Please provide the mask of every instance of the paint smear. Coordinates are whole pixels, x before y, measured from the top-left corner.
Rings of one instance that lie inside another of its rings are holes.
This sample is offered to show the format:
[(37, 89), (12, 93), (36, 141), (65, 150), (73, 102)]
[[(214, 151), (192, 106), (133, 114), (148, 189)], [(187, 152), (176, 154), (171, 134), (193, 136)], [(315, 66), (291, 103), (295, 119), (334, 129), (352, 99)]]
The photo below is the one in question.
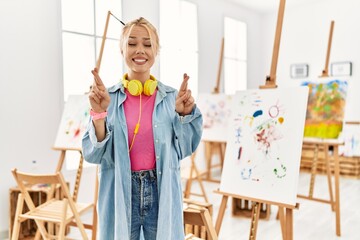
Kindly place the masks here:
[(262, 115), (263, 113), (263, 111), (261, 110), (257, 110), (253, 115), (253, 117), (257, 117)]

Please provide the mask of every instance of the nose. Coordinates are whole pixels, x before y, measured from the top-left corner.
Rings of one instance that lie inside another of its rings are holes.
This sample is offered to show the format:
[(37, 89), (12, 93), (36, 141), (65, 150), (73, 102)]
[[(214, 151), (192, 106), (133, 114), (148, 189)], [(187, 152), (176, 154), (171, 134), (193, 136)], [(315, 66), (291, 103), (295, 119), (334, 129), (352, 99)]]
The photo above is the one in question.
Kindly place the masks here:
[(140, 46), (140, 47), (137, 48), (136, 53), (137, 54), (144, 54), (145, 53), (144, 48)]

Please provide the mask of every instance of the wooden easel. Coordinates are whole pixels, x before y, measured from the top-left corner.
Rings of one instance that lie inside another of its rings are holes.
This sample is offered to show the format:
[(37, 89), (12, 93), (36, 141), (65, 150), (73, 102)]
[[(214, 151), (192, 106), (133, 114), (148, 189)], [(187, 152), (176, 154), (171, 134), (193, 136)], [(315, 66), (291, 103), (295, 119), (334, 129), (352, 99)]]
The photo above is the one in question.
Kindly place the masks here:
[[(66, 151), (75, 151), (79, 152), (80, 156), (79, 163), (75, 180), (74, 188), (73, 193), (73, 200), (76, 202), (78, 194), (80, 183), (83, 167), (83, 163), (84, 159), (82, 153), (82, 149), (76, 148), (62, 148), (54, 147), (53, 149), (61, 152), (56, 171), (61, 171), (66, 155)], [(92, 240), (96, 240), (97, 234), (97, 212), (98, 190), (98, 175), (96, 174), (95, 186), (94, 195), (93, 218), (92, 224), (84, 224), (84, 228), (92, 230)], [(110, 16), (112, 13), (108, 11), (103, 35), (102, 40), (99, 57), (96, 64), (96, 68), (100, 71), (101, 62), (105, 43), (107, 32)], [(96, 170), (96, 173), (98, 171), (98, 167)]]
[[(224, 157), (225, 155), (226, 142), (218, 141), (203, 141), (205, 150), (205, 156), (207, 168), (206, 175), (204, 179), (204, 180), (212, 182), (220, 183), (220, 180), (214, 179), (212, 178), (211, 173), (212, 168), (217, 167), (221, 168), (222, 169)], [(222, 68), (223, 59), (224, 51), (224, 38), (222, 38), (221, 43), (219, 62), (219, 66), (217, 75), (216, 84), (213, 90), (213, 94), (219, 94), (220, 92), (220, 83)], [(219, 164), (212, 164), (212, 159), (214, 155), (215, 151), (219, 154), (220, 162)]]
[[(340, 188), (339, 190), (340, 182), (340, 171), (339, 156), (338, 151), (340, 146), (344, 144), (343, 142), (336, 139), (326, 139), (308, 138), (304, 138), (304, 145), (309, 145), (314, 146), (314, 156), (311, 171), (311, 177), (310, 182), (309, 191), (308, 195), (302, 195), (298, 194), (298, 197), (319, 202), (330, 204), (332, 211), (335, 211), (336, 219), (336, 235), (339, 236), (341, 235), (340, 219)], [(315, 178), (317, 170), (317, 163), (319, 150), (323, 150), (324, 152), (328, 184), (329, 194), (329, 200), (318, 198), (313, 197), (314, 188), (315, 182)], [(328, 153), (330, 146), (333, 147), (333, 154), (334, 170), (334, 174), (331, 173), (330, 164), (330, 158)], [(335, 186), (335, 198), (333, 192), (333, 187), (331, 177), (334, 176)]]
[[(298, 197), (306, 199), (320, 202), (330, 204), (332, 211), (335, 211), (336, 217), (336, 235), (339, 236), (341, 235), (340, 217), (340, 197), (339, 182), (340, 170), (338, 150), (339, 146), (344, 144), (343, 142), (335, 139), (308, 138), (307, 138), (304, 138), (303, 142), (304, 146), (312, 146), (314, 149), (314, 155), (311, 168), (311, 173), (310, 180), (309, 191), (308, 195), (304, 195), (298, 194)], [(329, 200), (318, 198), (313, 197), (314, 188), (315, 182), (315, 177), (317, 173), (318, 154), (320, 150), (324, 151), (326, 170), (328, 183), (329, 195)], [(331, 21), (327, 50), (324, 70), (322, 72), (320, 78), (329, 77), (328, 68), (330, 56), (334, 26), (335, 22)], [(333, 147), (334, 175), (335, 184), (335, 197), (334, 199), (332, 180), (331, 182), (332, 173), (330, 167), (330, 159), (328, 154), (330, 146)]]
[[(196, 152), (194, 152), (191, 156), (191, 164), (190, 168), (183, 169), (182, 167), (181, 172), (181, 176), (183, 179), (187, 179), (184, 192), (184, 198), (189, 198), (191, 194), (192, 195), (203, 197), (206, 203), (208, 203), (208, 200), (206, 192), (202, 180), (201, 174), (196, 165), (195, 160), (196, 156)], [(191, 188), (193, 180), (197, 180), (199, 184), (201, 191), (201, 193), (197, 193), (191, 192)]]
[[(216, 189), (215, 193), (223, 195), (216, 222), (215, 229), (218, 235), (219, 235), (224, 215), (227, 203), (229, 197), (240, 199), (246, 199), (253, 202), (252, 209), (252, 215), (250, 231), (249, 236), (249, 240), (256, 240), (256, 236), (258, 221), (260, 213), (260, 203), (264, 204), (275, 205), (279, 206), (279, 212), (280, 222), (282, 233), (283, 239), (288, 240), (293, 240), (293, 209), (298, 209), (299, 206), (298, 202), (295, 206), (290, 205), (257, 199), (241, 196), (235, 194), (222, 192)], [(284, 216), (284, 209), (286, 210), (286, 214)]]
[(77, 200), (80, 183), (83, 167), (83, 158), (81, 149), (73, 148), (63, 148), (53, 147), (54, 150), (60, 151), (60, 155), (56, 169), (56, 172), (61, 172), (63, 167), (64, 162), (66, 157), (66, 152), (69, 151), (75, 151), (79, 153), (80, 155), (79, 163), (75, 180), (73, 192), (73, 199), (76, 203)]
[[(98, 191), (98, 180), (99, 182), (97, 171), (98, 173), (98, 166), (96, 169), (96, 175), (95, 190), (93, 214), (93, 228), (92, 240), (96, 240), (97, 230), (97, 211)], [(110, 17), (112, 14), (109, 10), (108, 12), (105, 25), (104, 32), (102, 39), (102, 42), (100, 50), (99, 57), (96, 64), (96, 68), (98, 69), (98, 72), (100, 72), (100, 69), (103, 52), (105, 44), (105, 43)], [(114, 17), (117, 19), (115, 16)]]
[(333, 32), (334, 28), (334, 21), (331, 21), (330, 32), (329, 34), (328, 45), (326, 56), (325, 65), (324, 69), (319, 77), (329, 77), (329, 74), (328, 69), (330, 56), (332, 41)]
[[(236, 199), (245, 199), (253, 202), (252, 209), (252, 216), (249, 237), (250, 240), (255, 240), (256, 238), (257, 226), (260, 213), (260, 204), (267, 204), (267, 206), (273, 205), (277, 205), (279, 208), (279, 215), (282, 232), (283, 239), (289, 240), (293, 240), (293, 209), (298, 209), (299, 205), (298, 203), (294, 206), (285, 204), (268, 201), (241, 196), (235, 194), (222, 192), (218, 190), (214, 192), (223, 195), (215, 227), (217, 234), (219, 234), (227, 203), (229, 197), (232, 197)], [(271, 68), (270, 75), (266, 77), (265, 85), (258, 87), (261, 89), (276, 88), (276, 72), (281, 35), (283, 19), (285, 7), (285, 0), (280, 0), (275, 38), (273, 52)], [(284, 215), (284, 209), (286, 212)]]

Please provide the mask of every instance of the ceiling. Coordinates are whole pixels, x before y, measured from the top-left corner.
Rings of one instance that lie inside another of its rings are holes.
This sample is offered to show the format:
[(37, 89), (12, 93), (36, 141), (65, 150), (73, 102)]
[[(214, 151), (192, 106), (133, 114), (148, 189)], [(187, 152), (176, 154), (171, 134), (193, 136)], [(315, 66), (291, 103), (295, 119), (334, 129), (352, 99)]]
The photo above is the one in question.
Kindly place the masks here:
[[(266, 12), (277, 11), (279, 7), (280, 3), (280, 0), (227, 0), (227, 1), (235, 3), (239, 5), (258, 12)], [(292, 7), (316, 2), (323, 0), (286, 0), (285, 5), (285, 7)]]

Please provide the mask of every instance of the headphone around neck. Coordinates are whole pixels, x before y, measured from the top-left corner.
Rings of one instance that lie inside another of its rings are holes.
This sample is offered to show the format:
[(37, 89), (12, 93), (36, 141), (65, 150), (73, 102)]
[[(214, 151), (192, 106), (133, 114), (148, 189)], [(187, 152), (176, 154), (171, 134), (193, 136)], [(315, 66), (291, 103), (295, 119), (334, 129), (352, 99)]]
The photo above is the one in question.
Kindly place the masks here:
[(154, 76), (150, 75), (150, 79), (146, 80), (146, 81), (143, 87), (143, 85), (141, 82), (141, 81), (135, 79), (133, 80), (128, 80), (128, 73), (124, 74), (122, 82), (125, 89), (126, 88), (127, 88), (130, 94), (134, 96), (138, 96), (142, 94), (143, 93), (148, 96), (151, 96), (155, 91), (157, 87), (157, 81)]

